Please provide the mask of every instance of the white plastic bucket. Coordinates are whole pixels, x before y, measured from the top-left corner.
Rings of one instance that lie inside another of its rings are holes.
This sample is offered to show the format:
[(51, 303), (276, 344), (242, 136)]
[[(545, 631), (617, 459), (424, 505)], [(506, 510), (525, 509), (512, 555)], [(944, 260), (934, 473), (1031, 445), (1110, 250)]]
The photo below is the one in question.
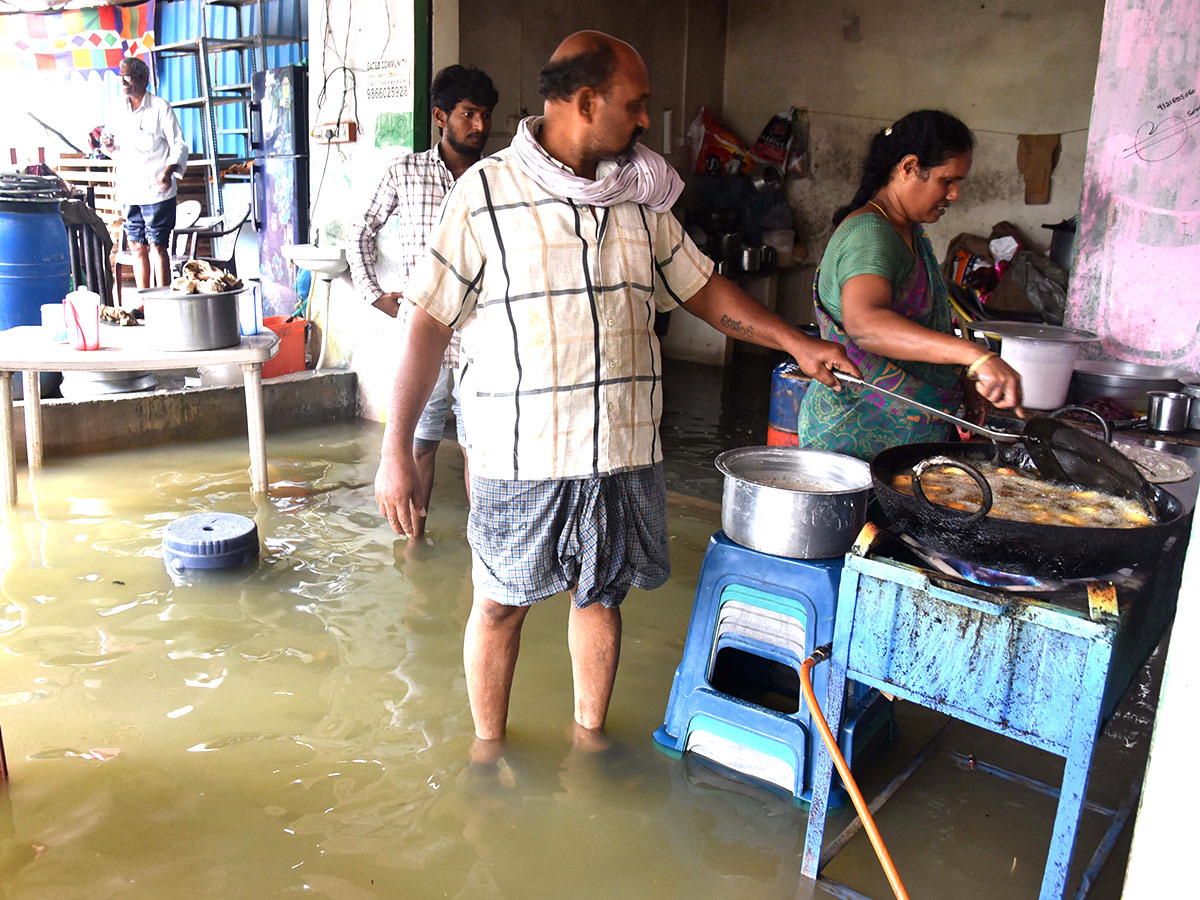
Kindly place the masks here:
[(1003, 338), (1001, 346), (1001, 357), (1022, 377), (1023, 403), (1025, 407), (1040, 410), (1050, 410), (1060, 408), (1065, 403), (1079, 347), (1077, 342), (1047, 341), (1008, 336)]

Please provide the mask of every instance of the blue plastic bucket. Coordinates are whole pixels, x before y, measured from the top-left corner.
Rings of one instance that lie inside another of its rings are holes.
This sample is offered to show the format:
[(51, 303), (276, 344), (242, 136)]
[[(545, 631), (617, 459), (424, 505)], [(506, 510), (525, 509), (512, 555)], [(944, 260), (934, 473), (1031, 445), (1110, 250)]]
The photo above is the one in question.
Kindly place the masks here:
[(70, 259), (67, 232), (61, 219), (58, 200), (21, 200), (0, 198), (0, 331), (23, 325), (40, 325), (40, 309), (43, 304), (60, 302), (70, 290)]

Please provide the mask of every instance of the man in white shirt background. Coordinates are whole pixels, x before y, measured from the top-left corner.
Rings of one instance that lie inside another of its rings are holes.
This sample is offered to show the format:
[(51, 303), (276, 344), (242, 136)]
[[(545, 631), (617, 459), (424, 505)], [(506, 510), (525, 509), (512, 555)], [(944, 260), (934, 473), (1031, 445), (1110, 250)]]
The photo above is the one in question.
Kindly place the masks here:
[(116, 195), (124, 208), (125, 230), (134, 259), (133, 271), (138, 288), (170, 284), (169, 240), (175, 225), (176, 181), (186, 170), (189, 151), (177, 118), (167, 101), (148, 92), (149, 68), (141, 59), (132, 57), (122, 60), (119, 71), (123, 101), (106, 124), (101, 140), (102, 149), (116, 161)]

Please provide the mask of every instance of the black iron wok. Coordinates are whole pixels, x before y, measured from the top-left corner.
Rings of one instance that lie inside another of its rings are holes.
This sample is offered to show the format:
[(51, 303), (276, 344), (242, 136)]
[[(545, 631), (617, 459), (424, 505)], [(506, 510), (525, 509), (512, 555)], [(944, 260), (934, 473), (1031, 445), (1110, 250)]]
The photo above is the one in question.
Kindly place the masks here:
[(892, 486), (893, 478), (934, 456), (976, 463), (990, 462), (1027, 470), (1031, 465), (1028, 453), (1021, 444), (999, 446), (988, 443), (945, 443), (910, 444), (882, 450), (871, 463), (872, 483), (884, 512), (897, 526), (923, 545), (967, 562), (1009, 572), (1039, 576), (1074, 577), (1105, 574), (1157, 557), (1171, 537), (1181, 534), (1188, 517), (1180, 500), (1156, 485), (1145, 484), (1146, 497), (1152, 498), (1155, 523), (1131, 528), (1106, 528), (1024, 523), (950, 509), (901, 492)]

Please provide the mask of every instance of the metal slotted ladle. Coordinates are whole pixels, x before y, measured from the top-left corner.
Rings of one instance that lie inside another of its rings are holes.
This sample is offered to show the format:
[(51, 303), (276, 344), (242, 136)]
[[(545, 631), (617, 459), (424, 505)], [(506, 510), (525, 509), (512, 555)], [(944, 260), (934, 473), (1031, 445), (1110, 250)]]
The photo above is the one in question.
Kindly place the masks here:
[[(1155, 509), (1154, 488), (1140, 473), (1135, 463), (1111, 445), (1112, 433), (1110, 424), (1096, 412), (1085, 407), (1064, 407), (1050, 416), (1038, 416), (1027, 419), (1020, 433), (1003, 431), (976, 424), (860, 379), (835, 370), (834, 375), (843, 383), (884, 395), (987, 438), (998, 444), (1023, 443), (1039, 473), (1051, 481), (1072, 484), (1132, 500), (1149, 510)], [(1091, 414), (1101, 422), (1104, 430), (1104, 441), (1055, 417), (1063, 413), (1077, 410)]]
[(997, 443), (1015, 443), (1022, 440), (1023, 434), (998, 430), (974, 423), (868, 382), (833, 369), (834, 376), (843, 383), (887, 396), (907, 405), (921, 410), (929, 414), (987, 438)]

